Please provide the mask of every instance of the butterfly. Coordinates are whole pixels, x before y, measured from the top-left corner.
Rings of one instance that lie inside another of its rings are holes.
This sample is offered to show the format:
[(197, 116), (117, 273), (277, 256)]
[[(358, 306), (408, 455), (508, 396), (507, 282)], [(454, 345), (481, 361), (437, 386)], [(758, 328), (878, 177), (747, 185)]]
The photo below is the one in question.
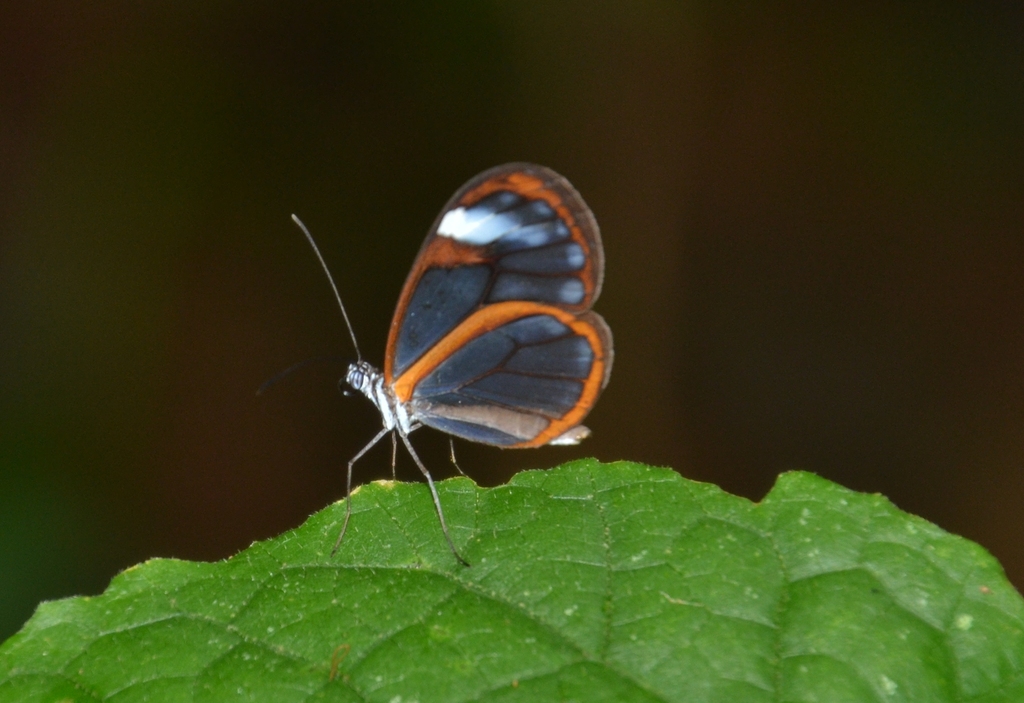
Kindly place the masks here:
[(380, 412), (383, 428), (347, 463), (345, 519), (332, 555), (341, 543), (351, 518), (352, 466), (386, 435), (391, 434), (394, 453), (399, 438), (427, 481), (444, 535), (455, 558), (468, 567), (451, 540), (433, 478), (407, 437), (424, 425), (463, 439), (508, 449), (577, 444), (591, 432), (581, 423), (609, 381), (613, 357), (612, 333), (602, 317), (591, 310), (602, 286), (604, 258), (598, 226), (591, 211), (567, 179), (547, 167), (525, 163), (509, 163), (480, 173), (456, 191), (432, 225), (406, 279), (391, 323), (382, 371), (362, 359), (334, 281), (308, 230), (293, 216), (305, 233), (331, 283), (357, 351), (357, 360), (349, 365), (343, 381), (370, 400)]

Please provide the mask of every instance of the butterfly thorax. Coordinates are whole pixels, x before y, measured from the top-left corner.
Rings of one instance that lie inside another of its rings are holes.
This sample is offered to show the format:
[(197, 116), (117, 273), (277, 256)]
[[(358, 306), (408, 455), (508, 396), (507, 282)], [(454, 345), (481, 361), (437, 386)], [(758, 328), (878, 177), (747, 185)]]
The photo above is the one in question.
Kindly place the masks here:
[(348, 385), (368, 398), (380, 411), (385, 428), (389, 430), (397, 428), (403, 435), (407, 435), (412, 429), (412, 421), (406, 408), (398, 399), (392, 390), (386, 383), (383, 375), (377, 368), (365, 361), (359, 361), (350, 364), (347, 370), (345, 380)]

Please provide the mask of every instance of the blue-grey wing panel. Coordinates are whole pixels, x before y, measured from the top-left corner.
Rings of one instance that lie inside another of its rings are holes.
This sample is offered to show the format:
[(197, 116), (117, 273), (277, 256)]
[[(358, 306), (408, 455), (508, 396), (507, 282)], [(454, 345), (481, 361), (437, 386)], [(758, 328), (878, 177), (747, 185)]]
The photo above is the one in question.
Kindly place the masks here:
[(511, 230), (507, 232), (492, 245), (492, 253), (502, 255), (521, 250), (542, 247), (567, 239), (570, 235), (570, 229), (559, 219), (555, 219)]
[(502, 447), (507, 447), (521, 442), (527, 438), (517, 437), (504, 431), (473, 422), (469, 422), (445, 417), (438, 415), (427, 415), (420, 420), (424, 424), (438, 430), (470, 441)]
[(587, 339), (573, 335), (542, 344), (519, 348), (503, 366), (506, 371), (518, 373), (580, 379), (588, 378), (594, 358), (594, 353)]
[(577, 305), (585, 299), (585, 286), (580, 279), (568, 276), (557, 276), (511, 272), (499, 272), (488, 297), (489, 302), (497, 302), (519, 300), (542, 302), (558, 305)]
[(465, 345), (419, 382), (414, 393), (414, 397), (428, 397), (450, 392), (468, 384), (501, 366), (517, 349), (515, 340), (508, 335), (495, 332), (478, 337)]
[(572, 379), (540, 377), (518, 373), (494, 372), (460, 389), (459, 394), (483, 401), (543, 415), (552, 419), (560, 418), (570, 411), (577, 403), (582, 393), (583, 385), (582, 381)]
[(581, 246), (575, 242), (566, 242), (558, 244), (509, 253), (499, 259), (501, 269), (508, 271), (515, 271), (536, 274), (551, 274), (568, 273), (582, 270), (585, 264), (585, 254)]
[(572, 335), (571, 329), (560, 321), (549, 315), (531, 315), (508, 323), (497, 330), (513, 339), (520, 346), (530, 346), (567, 336)]
[(492, 270), (484, 264), (451, 268), (431, 268), (424, 272), (406, 310), (396, 347), (394, 365), (396, 377), (402, 373), (426, 351), (477, 308), (489, 285)]

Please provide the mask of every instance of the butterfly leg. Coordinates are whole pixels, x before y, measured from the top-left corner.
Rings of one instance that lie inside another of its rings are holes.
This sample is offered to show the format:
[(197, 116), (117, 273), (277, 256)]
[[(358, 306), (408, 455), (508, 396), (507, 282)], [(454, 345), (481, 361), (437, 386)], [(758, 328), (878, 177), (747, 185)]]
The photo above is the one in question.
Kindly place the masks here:
[(445, 537), (453, 554), (460, 563), (467, 567), (471, 566), (466, 560), (461, 557), (451, 539), (444, 517), (439, 497), (433, 482), (431, 475), (416, 453), (408, 439), (404, 434), (399, 433), (404, 444), (416, 464), (426, 478), (440, 522)]
[(391, 463), (392, 473), (392, 479), (393, 481), (397, 480), (396, 475), (397, 446), (396, 433), (394, 431), (391, 435), (392, 445), (392, 459)]
[(450, 458), (451, 462), (458, 472), (458, 473), (464, 477), (468, 477), (463, 471), (458, 464), (455, 457), (454, 448), (454, 441), (452, 437), (449, 437), (450, 451)]
[(332, 558), (338, 549), (346, 533), (351, 515), (351, 493), (352, 471), (353, 466), (361, 457), (381, 440), (385, 434), (392, 430), (389, 428), (385, 427), (349, 461), (347, 466), (346, 487), (346, 513), (342, 528), (331, 552)]

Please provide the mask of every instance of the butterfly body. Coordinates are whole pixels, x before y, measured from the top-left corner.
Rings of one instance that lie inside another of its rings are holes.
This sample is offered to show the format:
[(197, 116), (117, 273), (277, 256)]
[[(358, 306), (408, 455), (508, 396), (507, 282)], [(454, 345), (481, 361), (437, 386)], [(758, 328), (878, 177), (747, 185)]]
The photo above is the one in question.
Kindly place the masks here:
[(406, 436), (415, 428), (409, 410), (405, 404), (398, 400), (392, 388), (386, 383), (383, 374), (376, 368), (364, 360), (349, 364), (344, 381), (354, 389), (369, 399), (377, 408), (381, 415), (384, 428), (389, 431), (395, 430)]

